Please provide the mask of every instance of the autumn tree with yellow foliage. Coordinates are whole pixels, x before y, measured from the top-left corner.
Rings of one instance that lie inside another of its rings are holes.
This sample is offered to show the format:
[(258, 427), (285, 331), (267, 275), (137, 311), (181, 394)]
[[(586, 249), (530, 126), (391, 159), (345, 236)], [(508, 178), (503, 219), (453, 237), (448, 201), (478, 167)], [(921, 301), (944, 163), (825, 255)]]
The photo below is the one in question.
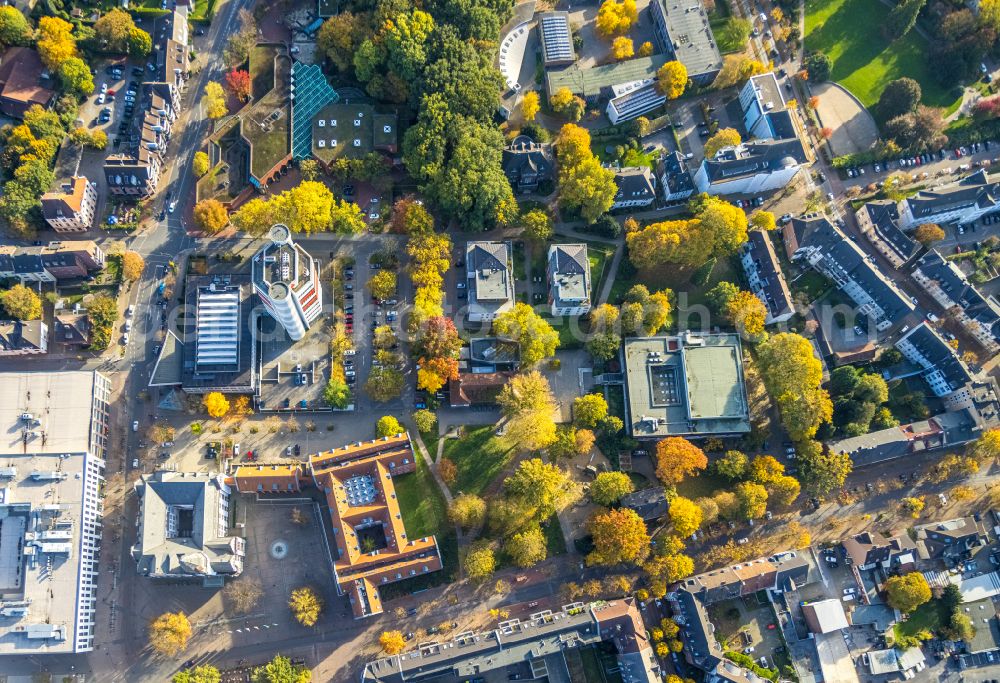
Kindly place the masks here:
[(406, 640), (402, 632), (397, 630), (383, 632), (379, 638), (379, 644), (382, 651), (389, 655), (393, 655), (398, 654), (405, 649)]
[(611, 54), (616, 61), (621, 61), (633, 57), (635, 53), (633, 41), (625, 36), (618, 36), (612, 41)]
[(226, 115), (228, 111), (225, 92), (222, 85), (213, 81), (206, 84), (204, 92), (206, 115), (211, 119), (218, 119)]
[(227, 415), (230, 409), (230, 403), (222, 393), (217, 391), (206, 393), (202, 400), (203, 406), (210, 417), (217, 418), (221, 418)]
[(559, 203), (562, 208), (577, 212), (586, 222), (591, 223), (611, 208), (618, 190), (614, 178), (614, 173), (601, 165), (600, 160), (592, 153), (590, 135), (587, 130), (574, 124), (565, 124), (561, 130), (555, 144), (556, 153), (559, 164)]
[(289, 605), (296, 620), (304, 626), (314, 626), (317, 622), (323, 606), (322, 601), (310, 587), (302, 587), (292, 591), (289, 602)]
[(730, 298), (726, 305), (725, 314), (738, 330), (747, 337), (752, 338), (757, 337), (763, 333), (768, 311), (763, 302), (754, 294), (748, 291), (740, 291)]
[(679, 437), (669, 437), (657, 443), (656, 452), (657, 463), (656, 476), (667, 486), (678, 484), (687, 477), (705, 469), (708, 462), (707, 457), (702, 450), (686, 439)]
[(36, 47), (42, 60), (50, 70), (55, 71), (65, 62), (77, 55), (76, 41), (73, 35), (73, 25), (57, 17), (49, 16), (44, 16), (39, 19)]
[(656, 86), (660, 93), (672, 100), (681, 96), (685, 91), (688, 79), (687, 69), (683, 63), (676, 60), (664, 63), (658, 70), (656, 76)]
[(595, 27), (598, 34), (605, 38), (623, 35), (629, 31), (638, 19), (638, 12), (635, 0), (623, 0), (619, 3), (615, 0), (605, 0), (599, 8), (595, 22)]
[(703, 151), (705, 158), (712, 158), (722, 149), (739, 145), (742, 141), (740, 134), (735, 128), (721, 128), (706, 141)]
[(688, 220), (676, 220), (653, 223), (640, 230), (626, 234), (629, 258), (637, 268), (646, 268), (668, 262), (696, 267), (705, 263), (709, 258), (725, 256), (734, 253), (747, 239), (748, 222), (746, 214), (740, 209), (719, 198), (705, 195), (697, 198), (695, 218)]
[(525, 93), (520, 104), (521, 114), (525, 121), (529, 122), (534, 121), (540, 109), (540, 99), (537, 91), (532, 90)]
[(758, 365), (769, 394), (776, 402), (784, 425), (792, 441), (802, 441), (813, 437), (820, 424), (831, 419), (833, 410), (828, 392), (822, 388), (822, 365), (808, 340), (796, 333), (780, 333), (769, 338), (758, 346)]
[(145, 262), (141, 255), (133, 251), (126, 251), (122, 256), (122, 277), (129, 281), (133, 281), (137, 280), (141, 277)]
[(161, 614), (149, 625), (149, 644), (154, 651), (161, 655), (171, 657), (185, 649), (192, 634), (192, 627), (184, 612), (168, 613)]

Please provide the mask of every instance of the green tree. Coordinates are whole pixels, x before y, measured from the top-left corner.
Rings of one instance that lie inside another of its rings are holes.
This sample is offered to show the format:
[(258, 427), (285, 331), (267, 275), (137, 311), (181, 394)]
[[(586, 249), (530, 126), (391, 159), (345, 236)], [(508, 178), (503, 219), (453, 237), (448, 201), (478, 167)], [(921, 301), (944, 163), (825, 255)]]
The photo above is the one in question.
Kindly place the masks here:
[(539, 526), (535, 525), (523, 531), (513, 535), (505, 542), (504, 549), (518, 567), (525, 568), (530, 567), (545, 559), (547, 552), (545, 535)]
[(712, 466), (716, 473), (725, 477), (733, 481), (739, 480), (746, 476), (748, 468), (748, 457), (743, 453), (736, 450), (729, 450), (724, 453), (722, 457), (715, 461)]
[(807, 440), (796, 444), (799, 468), (798, 478), (804, 488), (810, 495), (823, 497), (832, 491), (842, 487), (853, 466), (850, 456), (844, 453), (836, 453), (827, 449), (817, 441)]
[(524, 236), (529, 239), (538, 242), (543, 242), (549, 239), (553, 234), (554, 230), (552, 220), (546, 212), (540, 209), (534, 209), (521, 216), (521, 222), (524, 228)]
[(527, 304), (517, 302), (511, 310), (502, 313), (493, 320), (493, 330), (495, 334), (516, 340), (520, 350), (520, 361), (523, 366), (530, 366), (545, 358), (553, 356), (559, 344), (559, 335), (546, 320), (539, 315)]
[(411, 416), (419, 432), (423, 434), (429, 433), (437, 427), (437, 417), (433, 411), (424, 408), (416, 410)]
[(766, 511), (768, 496), (766, 488), (759, 484), (751, 482), (739, 482), (734, 489), (741, 516), (748, 520), (756, 519), (762, 517)]
[(504, 481), (504, 490), (508, 495), (530, 501), (536, 507), (540, 519), (546, 519), (555, 513), (568, 496), (570, 485), (569, 477), (557, 466), (537, 458), (522, 460), (511, 476)]
[(493, 550), (484, 545), (478, 545), (471, 548), (465, 558), (463, 565), (467, 576), (474, 581), (481, 582), (489, 578), (495, 570), (496, 566), (496, 560)]
[(627, 473), (615, 471), (599, 473), (590, 486), (589, 495), (592, 501), (597, 504), (609, 507), (615, 504), (624, 496), (634, 491), (634, 485)]
[(365, 15), (355, 13), (348, 11), (343, 11), (327, 19), (319, 30), (316, 40), (318, 49), (341, 73), (353, 74), (353, 59), (354, 55), (369, 32)]
[(913, 79), (904, 77), (889, 82), (884, 88), (874, 109), (877, 117), (881, 122), (885, 122), (898, 116), (914, 112), (921, 101), (922, 93), (919, 83)]
[(892, 41), (902, 38), (911, 30), (917, 21), (917, 17), (927, 0), (903, 0), (891, 10), (883, 27), (887, 38)]
[(594, 393), (579, 397), (574, 399), (572, 411), (574, 422), (577, 426), (587, 428), (594, 428), (608, 415), (608, 406), (607, 402), (602, 395)]
[(386, 416), (380, 418), (377, 423), (376, 428), (376, 434), (378, 438), (389, 436), (393, 436), (404, 433), (405, 429), (394, 416)]
[(339, 409), (344, 409), (350, 404), (351, 394), (349, 386), (341, 380), (333, 377), (331, 377), (324, 389), (323, 397), (325, 402), (331, 407)]
[(174, 675), (171, 679), (171, 683), (219, 683), (221, 680), (221, 672), (215, 667), (209, 664), (205, 664), (194, 667), (185, 668)]
[(95, 87), (91, 71), (85, 62), (76, 56), (61, 62), (58, 71), (59, 79), (64, 89), (80, 96), (87, 96), (93, 93)]
[(309, 683), (311, 679), (311, 672), (302, 665), (294, 665), (290, 659), (279, 654), (264, 666), (254, 669), (251, 678), (252, 683)]
[(478, 496), (471, 494), (464, 493), (454, 498), (448, 509), (448, 516), (451, 521), (467, 529), (478, 527), (483, 522), (486, 512), (486, 502)]
[(803, 64), (808, 74), (809, 81), (816, 83), (824, 82), (829, 80), (832, 67), (832, 62), (829, 56), (821, 51), (814, 51), (807, 54)]
[(150, 54), (152, 47), (152, 40), (150, 35), (145, 31), (136, 27), (133, 27), (129, 30), (127, 42), (127, 50), (129, 54), (134, 57), (145, 57)]
[(0, 46), (18, 46), (25, 45), (30, 41), (32, 32), (31, 25), (21, 12), (13, 6), (2, 6), (0, 10)]
[(22, 284), (17, 284), (8, 289), (0, 292), (0, 304), (12, 319), (27, 321), (40, 319), (42, 315), (42, 305), (40, 297), (31, 289)]
[(370, 372), (364, 386), (365, 392), (374, 400), (378, 402), (385, 402), (400, 396), (404, 387), (405, 379), (403, 375), (398, 369), (387, 367), (373, 367)]
[(904, 575), (891, 576), (885, 584), (888, 605), (907, 614), (913, 612), (916, 608), (930, 600), (932, 596), (929, 584), (922, 574), (918, 572), (911, 572)]

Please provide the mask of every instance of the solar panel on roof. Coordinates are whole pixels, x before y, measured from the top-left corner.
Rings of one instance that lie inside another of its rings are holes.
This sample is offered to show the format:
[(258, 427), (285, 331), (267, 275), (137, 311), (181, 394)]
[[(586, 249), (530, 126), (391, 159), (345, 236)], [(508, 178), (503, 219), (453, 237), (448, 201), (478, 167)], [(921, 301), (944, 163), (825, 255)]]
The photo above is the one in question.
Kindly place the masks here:
[(551, 61), (572, 59), (574, 55), (568, 22), (565, 16), (551, 16), (541, 18), (541, 29), (545, 55), (547, 61)]

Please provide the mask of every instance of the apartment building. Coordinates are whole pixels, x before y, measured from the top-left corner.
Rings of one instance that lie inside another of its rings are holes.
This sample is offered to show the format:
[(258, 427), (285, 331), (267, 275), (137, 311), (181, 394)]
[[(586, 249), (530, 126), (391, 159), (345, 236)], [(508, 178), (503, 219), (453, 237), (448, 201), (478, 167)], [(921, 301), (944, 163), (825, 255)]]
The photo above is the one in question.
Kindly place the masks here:
[(921, 190), (900, 203), (900, 220), (902, 229), (909, 230), (923, 223), (969, 223), (1000, 206), (1000, 189), (997, 182), (991, 181), (985, 169), (981, 169), (953, 184)]
[(795, 314), (794, 303), (780, 264), (769, 235), (764, 231), (754, 230), (749, 233), (747, 242), (742, 245), (739, 254), (749, 289), (764, 303), (767, 309), (766, 325), (787, 321)]
[(891, 201), (876, 201), (866, 203), (854, 213), (859, 229), (876, 249), (880, 253), (898, 269), (913, 258), (921, 246), (899, 227), (900, 219), (897, 204)]
[(88, 182), (87, 178), (82, 176), (74, 176), (56, 190), (45, 193), (41, 198), (41, 208), (44, 219), (56, 232), (64, 233), (85, 232), (93, 226), (97, 202), (96, 184)]
[(651, 170), (648, 166), (636, 167), (613, 168), (615, 182), (617, 190), (611, 210), (616, 210), (626, 208), (642, 208), (649, 207), (654, 201), (656, 197), (656, 179)]
[(912, 274), (913, 278), (940, 306), (953, 315), (988, 353), (993, 354), (1000, 352), (1000, 304), (993, 298), (985, 295), (969, 282), (965, 275), (955, 263), (944, 258), (936, 251), (930, 250), (920, 258)]
[(798, 138), (779, 140), (760, 140), (722, 149), (712, 158), (704, 159), (694, 177), (694, 182), (697, 190), (711, 195), (754, 194), (772, 191), (786, 186), (808, 160), (806, 150)]
[(932, 328), (925, 321), (907, 332), (895, 342), (894, 346), (900, 351), (907, 360), (922, 368), (922, 375), (934, 394), (939, 397), (945, 397), (963, 388), (973, 380), (968, 369), (952, 347)]
[(586, 244), (553, 244), (548, 249), (547, 266), (550, 310), (553, 316), (578, 316), (586, 314), (591, 308), (591, 293), (592, 287), (590, 265)]
[(468, 301), (467, 314), (470, 321), (477, 322), (490, 321), (514, 307), (514, 282), (511, 261), (511, 246), (509, 242), (480, 242), (468, 242), (466, 249), (466, 283), (468, 291)]

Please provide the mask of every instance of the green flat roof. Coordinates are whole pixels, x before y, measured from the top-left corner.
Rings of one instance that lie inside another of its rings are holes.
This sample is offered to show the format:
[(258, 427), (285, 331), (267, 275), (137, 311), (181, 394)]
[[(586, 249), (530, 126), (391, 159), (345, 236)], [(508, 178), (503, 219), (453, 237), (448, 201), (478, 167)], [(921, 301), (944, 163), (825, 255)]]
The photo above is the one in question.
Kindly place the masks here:
[(634, 81), (654, 78), (658, 69), (668, 61), (667, 55), (660, 54), (611, 64), (585, 68), (576, 63), (560, 69), (549, 69), (546, 74), (546, 85), (549, 96), (563, 87), (567, 87), (575, 94), (586, 98), (597, 97), (603, 88)]

